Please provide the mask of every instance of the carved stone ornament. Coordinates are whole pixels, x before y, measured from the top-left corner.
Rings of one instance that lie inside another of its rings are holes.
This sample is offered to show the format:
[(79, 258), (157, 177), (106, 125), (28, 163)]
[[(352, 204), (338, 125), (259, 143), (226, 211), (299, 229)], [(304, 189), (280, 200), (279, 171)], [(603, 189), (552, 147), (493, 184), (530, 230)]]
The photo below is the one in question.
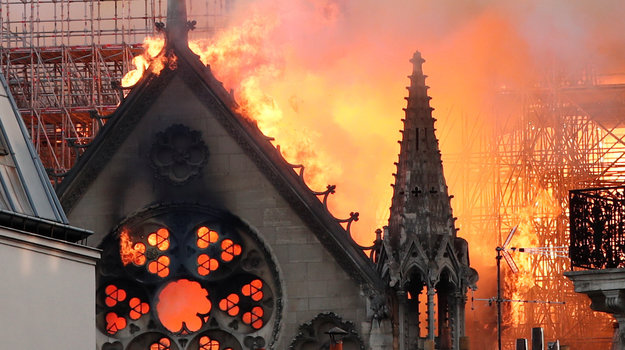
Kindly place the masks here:
[(174, 184), (183, 184), (198, 175), (207, 162), (209, 152), (207, 147), (203, 140), (199, 131), (192, 130), (183, 125), (177, 124), (171, 126), (164, 131), (157, 133), (155, 142), (151, 148), (150, 157), (151, 163), (156, 172), (156, 176), (166, 180)]
[(348, 321), (344, 321), (342, 318), (331, 312), (328, 313), (320, 313), (312, 320), (301, 325), (295, 338), (289, 347), (289, 350), (296, 350), (311, 349), (320, 350), (329, 348), (330, 338), (326, 332), (334, 327), (338, 327), (348, 332), (342, 339), (344, 350), (364, 350), (364, 344), (357, 332), (353, 323)]

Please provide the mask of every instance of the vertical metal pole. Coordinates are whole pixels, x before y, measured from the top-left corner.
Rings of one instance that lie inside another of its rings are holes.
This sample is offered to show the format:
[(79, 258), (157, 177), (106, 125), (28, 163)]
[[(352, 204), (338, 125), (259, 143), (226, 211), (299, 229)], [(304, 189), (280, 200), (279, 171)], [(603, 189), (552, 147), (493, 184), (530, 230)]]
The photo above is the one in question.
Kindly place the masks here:
[(497, 246), (496, 250), (497, 254), (496, 258), (497, 274), (497, 298), (496, 302), (497, 310), (497, 332), (498, 346), (498, 350), (502, 350), (501, 326), (502, 318), (501, 305), (502, 301), (501, 290), (501, 274), (500, 263), (502, 258), (501, 253), (502, 248)]

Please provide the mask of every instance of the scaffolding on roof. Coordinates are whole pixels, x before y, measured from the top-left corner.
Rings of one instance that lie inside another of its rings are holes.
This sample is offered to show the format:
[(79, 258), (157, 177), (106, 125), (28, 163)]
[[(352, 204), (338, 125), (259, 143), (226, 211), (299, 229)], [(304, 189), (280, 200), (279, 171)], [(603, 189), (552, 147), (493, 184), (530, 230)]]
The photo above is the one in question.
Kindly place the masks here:
[[(42, 160), (52, 177), (62, 174), (69, 170), (82, 150), (94, 137), (102, 123), (102, 117), (113, 112), (122, 99), (119, 83), (126, 72), (132, 69), (132, 58), (142, 52), (142, 43), (145, 37), (156, 34), (155, 23), (164, 22), (166, 14), (166, 0), (86, 0), (82, 1), (62, 0), (0, 0), (0, 68), (6, 79)], [(192, 36), (210, 36), (225, 25), (233, 0), (186, 0), (189, 12), (197, 23)]]

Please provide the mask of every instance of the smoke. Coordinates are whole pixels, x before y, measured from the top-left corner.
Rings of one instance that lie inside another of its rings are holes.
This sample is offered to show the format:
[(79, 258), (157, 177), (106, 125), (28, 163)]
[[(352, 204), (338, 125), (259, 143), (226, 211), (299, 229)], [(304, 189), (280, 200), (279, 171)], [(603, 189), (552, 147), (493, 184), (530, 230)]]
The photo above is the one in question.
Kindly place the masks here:
[[(625, 32), (621, 20), (625, 6), (617, 1), (602, 1), (600, 5), (581, 1), (562, 0), (517, 2), (509, 1), (435, 1), (395, 0), (391, 1), (355, 0), (249, 0), (237, 2), (230, 28), (243, 28), (251, 21), (264, 24), (262, 36), (253, 39), (265, 55), (238, 73), (239, 77), (255, 76), (254, 83), (281, 111), (279, 128), (303, 133), (321, 159), (308, 174), (316, 178), (311, 185), (324, 186), (323, 180), (338, 185), (338, 190), (332, 201), (337, 216), (355, 210), (361, 212), (361, 221), (354, 227), (356, 238), (363, 243), (372, 240), (374, 229), (384, 224), (387, 219), (393, 168), (403, 113), (406, 80), (411, 68), (407, 61), (415, 50), (420, 50), (426, 59), (425, 67), (439, 130), (450, 133), (441, 142), (443, 154), (456, 153), (467, 146), (455, 141), (453, 121), (458, 114), (470, 115), (477, 119), (489, 117), (494, 91), (502, 87), (513, 88), (533, 83), (546, 67), (556, 64), (569, 67), (580, 67), (591, 63), (613, 71), (619, 68), (625, 53), (619, 46)], [(213, 64), (219, 76), (219, 64)], [(489, 119), (481, 121), (488, 128)]]
[[(251, 86), (272, 116), (258, 122), (268, 136), (274, 136), (291, 162), (305, 164), (308, 183), (313, 190), (321, 190), (328, 184), (337, 184), (337, 193), (329, 198), (333, 215), (343, 218), (351, 211), (360, 211), (360, 221), (352, 226), (354, 237), (361, 245), (373, 241), (375, 229), (386, 224), (397, 155), (406, 91), (411, 65), (407, 60), (419, 49), (426, 60), (424, 67), (432, 99), (447, 179), (460, 229), (459, 234), (470, 242), (472, 264), (480, 271), (480, 298), (493, 297), (495, 292), (494, 247), (499, 238), (497, 232), (471, 232), (468, 215), (471, 210), (471, 189), (492, 174), (480, 171), (488, 159), (472, 159), (473, 154), (483, 151), (483, 140), (492, 136), (493, 128), (504, 116), (492, 114), (497, 91), (532, 86), (553, 69), (573, 72), (590, 67), (599, 74), (624, 73), (625, 55), (625, 3), (619, 0), (536, 0), (520, 1), (480, 0), (467, 1), (447, 0), (432, 1), (418, 0), (238, 0), (229, 28), (215, 39), (222, 42), (238, 30), (237, 38), (251, 37), (255, 45), (236, 51), (238, 58), (252, 51), (254, 59), (230, 74), (219, 68), (235, 57), (227, 56), (207, 61), (226, 86), (240, 92)], [(477, 320), (474, 332), (494, 338), (494, 315)], [(234, 75), (243, 83), (239, 86), (228, 79)]]

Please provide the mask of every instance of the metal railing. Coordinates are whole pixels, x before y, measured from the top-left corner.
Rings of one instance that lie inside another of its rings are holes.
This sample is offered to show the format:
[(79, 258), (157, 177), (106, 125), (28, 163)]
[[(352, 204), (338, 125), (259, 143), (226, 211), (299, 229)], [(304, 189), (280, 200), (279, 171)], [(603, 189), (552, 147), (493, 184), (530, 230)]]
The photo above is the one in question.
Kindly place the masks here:
[(570, 247), (569, 251), (572, 267), (577, 267), (589, 269), (597, 269), (625, 267), (625, 186), (619, 187), (610, 187), (576, 190), (570, 191)]

